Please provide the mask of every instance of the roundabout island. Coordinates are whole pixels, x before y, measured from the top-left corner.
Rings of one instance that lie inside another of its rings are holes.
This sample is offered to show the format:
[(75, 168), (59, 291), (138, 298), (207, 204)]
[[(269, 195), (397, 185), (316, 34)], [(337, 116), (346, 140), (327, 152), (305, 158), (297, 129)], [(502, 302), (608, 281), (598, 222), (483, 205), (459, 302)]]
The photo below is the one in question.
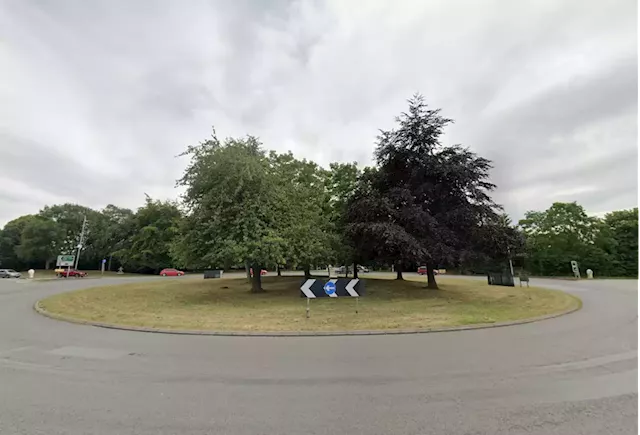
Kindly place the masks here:
[(194, 278), (147, 281), (86, 289), (57, 295), (39, 301), (35, 307), (40, 313), (60, 320), (126, 329), (220, 335), (311, 335), (416, 332), (475, 328), (526, 322), (572, 312), (580, 308), (579, 298), (560, 291), (535, 287), (513, 287), (491, 286), (481, 279), (447, 278), (442, 280), (439, 290), (425, 289), (425, 278), (409, 275), (406, 280), (393, 280), (391, 274), (378, 273), (360, 280), (367, 289), (367, 295), (357, 302), (350, 298), (321, 298), (312, 300), (309, 319), (305, 315), (305, 299), (299, 297), (301, 276), (263, 277), (264, 293), (251, 294), (247, 280), (237, 274), (229, 279), (204, 280)]

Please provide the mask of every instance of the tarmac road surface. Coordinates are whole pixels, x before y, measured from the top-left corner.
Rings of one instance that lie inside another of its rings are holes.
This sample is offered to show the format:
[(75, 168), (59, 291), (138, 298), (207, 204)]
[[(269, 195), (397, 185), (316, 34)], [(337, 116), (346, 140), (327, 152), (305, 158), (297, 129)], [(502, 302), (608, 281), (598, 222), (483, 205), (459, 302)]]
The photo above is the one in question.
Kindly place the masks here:
[(532, 285), (556, 288), (578, 295), (584, 302), (582, 311), (533, 324), (481, 330), (407, 335), (327, 337), (234, 337), (184, 336), (120, 331), (67, 323), (43, 317), (31, 310), (35, 301), (52, 294), (93, 285), (131, 281), (139, 278), (107, 278), (100, 280), (64, 280), (35, 283), (24, 280), (0, 280), (0, 434), (146, 434), (222, 434), (245, 435), (268, 434), (385, 434), (637, 434), (637, 375), (637, 280), (564, 281), (532, 279)]

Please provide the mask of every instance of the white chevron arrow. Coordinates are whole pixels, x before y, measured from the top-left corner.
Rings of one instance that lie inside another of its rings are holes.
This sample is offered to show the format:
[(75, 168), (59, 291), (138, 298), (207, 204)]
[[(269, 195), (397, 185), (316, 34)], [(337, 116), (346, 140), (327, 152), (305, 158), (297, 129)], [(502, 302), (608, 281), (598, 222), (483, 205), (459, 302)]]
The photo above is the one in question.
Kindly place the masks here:
[(311, 291), (311, 287), (314, 283), (317, 280), (313, 279), (309, 279), (305, 281), (305, 282), (301, 287), (301, 291), (304, 293), (307, 298), (316, 298), (315, 294)]
[(346, 289), (350, 296), (355, 297), (359, 297), (359, 295), (355, 289), (354, 290), (355, 284), (356, 286), (359, 281), (359, 279), (353, 279), (346, 285)]

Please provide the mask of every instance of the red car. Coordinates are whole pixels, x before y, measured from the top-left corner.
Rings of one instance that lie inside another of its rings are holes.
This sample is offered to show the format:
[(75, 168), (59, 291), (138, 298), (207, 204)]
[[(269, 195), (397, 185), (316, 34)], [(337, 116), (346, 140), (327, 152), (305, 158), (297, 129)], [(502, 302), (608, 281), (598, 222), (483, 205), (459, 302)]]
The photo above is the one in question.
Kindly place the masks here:
[[(263, 269), (262, 269), (260, 273), (261, 276), (267, 275), (267, 270)], [(254, 269), (250, 268), (250, 275), (253, 276), (253, 270)]]
[(183, 276), (185, 273), (176, 269), (170, 268), (166, 268), (162, 270), (161, 269), (160, 274), (162, 276)]
[[(417, 271), (418, 274), (421, 275), (426, 275), (427, 273), (427, 267), (425, 266), (420, 266)], [(433, 270), (434, 275), (436, 275), (438, 274), (438, 270), (436, 269)]]
[(58, 272), (57, 271), (57, 276), (60, 277), (84, 277), (88, 275), (86, 272), (75, 270), (77, 269), (69, 269), (71, 270), (66, 270)]

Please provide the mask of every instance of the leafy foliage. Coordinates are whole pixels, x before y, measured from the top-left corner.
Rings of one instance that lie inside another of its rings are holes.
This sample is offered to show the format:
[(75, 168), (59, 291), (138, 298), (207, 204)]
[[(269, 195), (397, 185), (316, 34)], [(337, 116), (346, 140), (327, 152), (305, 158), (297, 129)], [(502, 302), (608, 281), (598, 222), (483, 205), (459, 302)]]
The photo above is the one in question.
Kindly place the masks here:
[[(171, 254), (171, 244), (175, 238), (182, 215), (176, 204), (169, 202), (154, 200), (147, 196), (145, 206), (141, 207), (130, 219), (125, 212), (122, 218), (130, 222), (128, 228), (130, 235), (125, 246), (114, 253), (118, 257), (122, 264), (130, 270), (157, 273), (162, 269), (172, 264)], [(119, 236), (116, 232), (115, 241), (113, 246), (117, 245)]]
[(0, 266), (4, 268), (24, 269), (28, 266), (35, 266), (36, 259), (32, 258), (20, 257), (18, 254), (17, 249), (21, 242), (23, 231), (25, 227), (31, 220), (35, 219), (35, 215), (24, 215), (7, 223), (0, 232)]
[[(507, 268), (508, 260), (517, 260), (518, 266), (538, 275), (569, 275), (571, 259), (579, 261), (582, 271), (590, 267), (598, 275), (638, 276), (638, 209), (611, 212), (602, 219), (589, 216), (577, 203), (555, 203), (546, 211), (529, 211), (516, 227), (490, 197), (495, 187), (489, 179), (492, 162), (459, 145), (445, 146), (440, 142), (446, 127), (453, 122), (427, 106), (422, 96), (416, 94), (409, 102), (408, 111), (398, 116), (394, 128), (379, 133), (374, 155), (375, 165), (361, 170), (356, 163), (331, 163), (327, 169), (289, 153), (266, 152), (256, 137), (218, 139), (214, 130), (210, 139), (189, 148), (182, 154), (191, 160), (177, 185), (185, 189), (181, 204), (147, 198), (144, 206), (135, 211), (111, 205), (97, 211), (74, 203), (45, 206), (37, 215), (26, 215), (7, 223), (0, 233), (0, 265), (5, 268), (47, 267), (57, 255), (75, 253), (83, 220), (88, 220), (80, 260), (80, 268), (98, 267), (104, 257), (130, 271), (153, 272), (171, 266), (191, 269), (245, 267), (260, 270), (264, 267), (304, 268), (308, 275), (311, 265), (349, 265), (353, 263), (380, 266), (397, 265), (399, 273), (426, 264), (428, 271), (428, 287), (437, 288), (433, 269), (443, 267), (478, 272)], [(260, 275), (255, 273), (252, 290), (261, 291)]]
[(20, 243), (16, 248), (16, 252), (21, 259), (40, 263), (46, 267), (55, 257), (61, 247), (60, 242), (63, 238), (63, 229), (57, 225), (54, 221), (39, 216), (28, 221), (24, 227), (21, 234)]
[(491, 162), (460, 146), (442, 146), (440, 137), (451, 120), (441, 116), (438, 110), (429, 109), (420, 95), (415, 95), (409, 102), (409, 111), (397, 118), (397, 129), (380, 132), (376, 154), (377, 168), (364, 176), (349, 208), (349, 233), (361, 256), (371, 258), (395, 259), (399, 266), (425, 262), (427, 266), (429, 287), (437, 289), (433, 269), (441, 264), (456, 264), (483, 252), (475, 250), (474, 239), (488, 235), (484, 228), (497, 219), (498, 206), (491, 200), (489, 193), (495, 186), (488, 181)]
[(567, 275), (571, 273), (570, 264), (572, 260), (578, 261), (581, 270), (591, 269), (597, 274), (603, 276), (617, 275), (622, 276), (637, 276), (638, 266), (638, 220), (637, 209), (619, 211), (608, 214), (604, 220), (588, 216), (583, 207), (574, 203), (555, 203), (545, 211), (529, 211), (518, 224), (526, 236), (527, 254), (526, 267), (535, 274), (552, 276), (559, 275)]

